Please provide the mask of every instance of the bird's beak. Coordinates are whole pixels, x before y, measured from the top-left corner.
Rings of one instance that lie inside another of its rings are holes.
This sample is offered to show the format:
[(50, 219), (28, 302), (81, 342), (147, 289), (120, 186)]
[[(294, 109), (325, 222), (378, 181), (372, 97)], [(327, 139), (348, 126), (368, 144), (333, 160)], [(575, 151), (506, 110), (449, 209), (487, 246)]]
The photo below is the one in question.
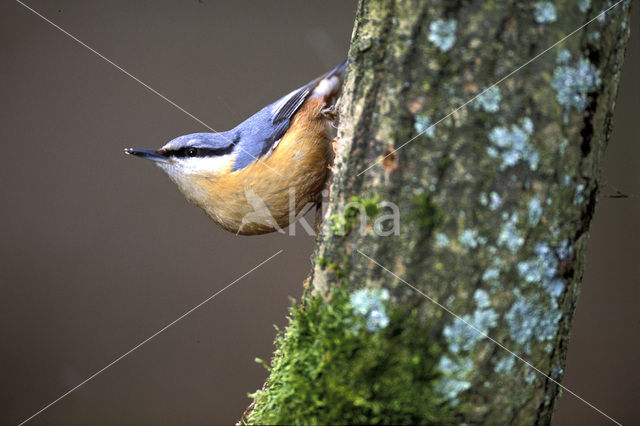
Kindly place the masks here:
[(165, 162), (168, 160), (161, 154), (155, 150), (145, 150), (129, 148), (125, 148), (124, 151), (126, 155), (132, 155), (157, 162)]

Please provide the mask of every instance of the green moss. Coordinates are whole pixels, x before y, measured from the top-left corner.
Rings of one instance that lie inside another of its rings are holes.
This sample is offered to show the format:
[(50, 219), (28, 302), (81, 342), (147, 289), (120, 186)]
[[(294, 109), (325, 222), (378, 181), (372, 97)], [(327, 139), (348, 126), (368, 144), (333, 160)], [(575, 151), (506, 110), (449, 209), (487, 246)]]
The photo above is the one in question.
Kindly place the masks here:
[[(350, 256), (346, 254), (342, 256), (342, 259), (338, 260), (334, 258), (328, 257), (320, 257), (316, 258), (315, 262), (323, 271), (327, 271), (329, 273), (333, 273), (333, 277), (341, 280), (347, 278), (350, 270)], [(347, 281), (340, 281), (343, 282)]]
[(357, 217), (360, 212), (360, 206), (362, 206), (367, 216), (367, 220), (371, 221), (376, 218), (379, 214), (379, 206), (378, 208), (379, 200), (377, 197), (369, 198), (362, 198), (357, 196), (353, 196), (350, 200), (349, 204), (352, 204), (345, 211), (345, 217), (349, 218), (353, 218)]
[(354, 313), (349, 303), (349, 295), (345, 289), (339, 287), (326, 301), (319, 296), (306, 299), (302, 307), (292, 307), (287, 330), (276, 338), (276, 351), (265, 388), (252, 395), (255, 404), (247, 419), (248, 423), (267, 424), (421, 424), (446, 422), (452, 415), (435, 389), (438, 377), (437, 364), (441, 352), (438, 346), (429, 340), (428, 325), (420, 324), (414, 311), (389, 309), (389, 326), (377, 332), (368, 332), (362, 318)]
[(339, 235), (346, 235), (346, 221), (344, 215), (338, 213), (334, 213), (328, 218), (330, 226), (332, 233)]
[(438, 176), (443, 176), (445, 172), (448, 168), (453, 162), (452, 158), (448, 156), (444, 156), (446, 157), (441, 158), (439, 162), (438, 163)]
[[(412, 216), (416, 223), (424, 234), (431, 234), (435, 228), (437, 228), (442, 222), (444, 217), (443, 213), (439, 208), (432, 200), (430, 194), (420, 194), (413, 199), (411, 203), (412, 207)], [(446, 164), (442, 166), (446, 168)]]
[(322, 269), (320, 270), (325, 270), (329, 263), (329, 260), (325, 257), (319, 257), (317, 258), (316, 259), (316, 264)]
[(329, 217), (329, 221), (332, 232), (339, 235), (348, 235), (354, 226), (359, 226), (360, 214), (365, 213), (366, 217), (366, 223), (371, 224), (380, 213), (379, 206), (378, 208), (379, 201), (378, 197), (364, 198), (353, 196), (347, 204), (343, 214), (335, 213)]
[[(365, 211), (367, 212), (368, 220), (373, 220), (379, 215), (380, 211), (378, 206), (379, 204), (379, 199), (376, 197), (368, 199), (362, 199), (360, 200), (365, 207)], [(355, 198), (357, 197), (352, 197)]]
[(330, 262), (328, 265), (329, 270), (334, 273), (336, 278), (341, 279), (346, 278), (348, 275), (348, 269), (343, 268), (341, 265), (336, 262)]
[(446, 64), (447, 66), (449, 60), (449, 56), (445, 53), (439, 53), (437, 57), (438, 58), (438, 62), (441, 67), (446, 67)]

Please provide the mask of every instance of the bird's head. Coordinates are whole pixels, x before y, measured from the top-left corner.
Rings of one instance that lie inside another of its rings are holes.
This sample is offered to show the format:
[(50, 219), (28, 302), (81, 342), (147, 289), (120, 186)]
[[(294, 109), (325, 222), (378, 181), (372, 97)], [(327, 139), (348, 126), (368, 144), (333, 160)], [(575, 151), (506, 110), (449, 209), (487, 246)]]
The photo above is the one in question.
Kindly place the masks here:
[(228, 173), (233, 169), (236, 156), (234, 150), (236, 145), (230, 137), (222, 133), (194, 133), (175, 138), (157, 150), (153, 150), (126, 148), (125, 153), (152, 161), (166, 172), (178, 185), (185, 180), (197, 177), (215, 177), (222, 173)]

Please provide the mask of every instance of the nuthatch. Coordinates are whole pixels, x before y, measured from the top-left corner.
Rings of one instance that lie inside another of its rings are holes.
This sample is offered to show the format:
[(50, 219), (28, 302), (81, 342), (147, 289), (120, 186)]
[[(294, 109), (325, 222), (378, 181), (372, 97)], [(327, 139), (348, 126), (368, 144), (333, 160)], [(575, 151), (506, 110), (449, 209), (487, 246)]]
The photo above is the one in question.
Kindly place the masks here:
[(229, 131), (216, 133), (194, 133), (178, 137), (157, 150), (125, 149), (125, 153), (151, 160), (168, 174), (188, 200), (203, 209), (210, 218), (224, 229), (239, 234), (251, 235), (267, 233), (286, 227), (309, 202), (316, 202), (328, 176), (329, 166), (332, 160), (333, 108), (340, 94), (344, 74), (347, 64), (346, 60), (333, 70), (292, 92), (264, 108)]

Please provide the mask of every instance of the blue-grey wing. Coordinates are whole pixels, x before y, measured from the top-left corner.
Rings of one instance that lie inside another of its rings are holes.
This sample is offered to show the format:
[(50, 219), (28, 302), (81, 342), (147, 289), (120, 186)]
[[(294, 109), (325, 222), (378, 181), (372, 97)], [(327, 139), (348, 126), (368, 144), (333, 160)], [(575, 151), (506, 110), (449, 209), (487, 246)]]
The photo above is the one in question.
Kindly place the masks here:
[(281, 122), (285, 121), (288, 123), (298, 110), (302, 104), (306, 101), (313, 88), (317, 85), (317, 81), (314, 81), (290, 93), (272, 104), (272, 123), (277, 126)]
[(322, 80), (337, 75), (342, 75), (348, 62), (344, 61), (336, 68), (322, 76), (291, 92), (253, 115), (228, 133), (233, 133), (233, 140), (238, 142), (237, 157), (234, 170), (240, 169), (273, 150), (281, 138), (289, 128), (292, 119), (299, 109), (309, 97)]
[(314, 81), (286, 95), (275, 102), (265, 107), (233, 129), (234, 139), (238, 141), (237, 158), (235, 163), (234, 170), (242, 169), (258, 158), (270, 152), (276, 145), (289, 128), (291, 120), (300, 107), (306, 100), (317, 83)]

